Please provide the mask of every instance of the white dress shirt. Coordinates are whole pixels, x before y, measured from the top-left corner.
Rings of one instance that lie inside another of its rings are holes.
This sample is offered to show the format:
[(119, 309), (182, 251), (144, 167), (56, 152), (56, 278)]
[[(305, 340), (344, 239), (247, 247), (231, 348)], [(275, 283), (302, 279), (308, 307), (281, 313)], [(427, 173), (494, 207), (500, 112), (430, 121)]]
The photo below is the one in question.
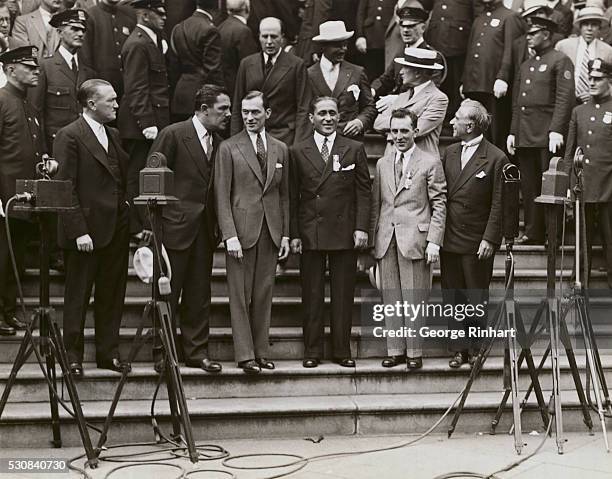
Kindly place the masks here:
[(77, 54), (73, 54), (66, 49), (63, 45), (61, 45), (58, 50), (63, 59), (65, 60), (69, 68), (72, 68), (72, 59), (74, 58), (76, 64), (78, 69), (79, 64), (77, 56)]
[[(251, 141), (255, 152), (257, 152), (257, 137), (258, 133), (254, 133), (253, 133), (249, 131), (247, 132)], [(267, 152), (268, 150), (267, 146), (266, 133), (265, 128), (263, 128), (259, 133), (261, 135), (265, 151)]]
[(107, 134), (103, 124), (98, 122), (92, 118), (84, 111), (83, 117), (92, 130), (97, 139), (106, 152), (108, 152), (108, 148), (109, 142)]
[(416, 148), (416, 144), (412, 144), (414, 145), (408, 150), (404, 152), (396, 151), (395, 160), (395, 164), (400, 161), (401, 155), (403, 155), (402, 172), (402, 178), (405, 177), (408, 164)]
[(477, 137), (467, 142), (463, 141), (461, 142), (462, 146), (461, 161), (461, 170), (463, 170), (479, 146), (483, 139), (483, 135), (482, 134)]
[[(272, 57), (272, 63), (274, 66), (279, 56), (282, 51), (282, 49), (278, 49), (280, 50)], [(265, 52), (263, 53), (264, 65), (267, 63), (269, 55)]]
[(331, 157), (331, 153), (336, 136), (336, 132), (333, 132), (330, 136), (325, 136), (316, 131), (314, 133), (314, 140), (317, 147), (320, 153), (325, 139), (327, 139), (328, 152), (329, 152)]
[(195, 115), (192, 118), (192, 122), (195, 128), (197, 136), (204, 151), (209, 159), (210, 157), (208, 149), (209, 145), (208, 141), (210, 136), (210, 143), (212, 146), (212, 138), (207, 130), (198, 119)]
[(321, 71), (326, 82), (331, 91), (333, 91), (335, 87), (338, 80), (340, 64), (334, 64), (325, 57), (325, 55), (322, 55), (319, 64)]

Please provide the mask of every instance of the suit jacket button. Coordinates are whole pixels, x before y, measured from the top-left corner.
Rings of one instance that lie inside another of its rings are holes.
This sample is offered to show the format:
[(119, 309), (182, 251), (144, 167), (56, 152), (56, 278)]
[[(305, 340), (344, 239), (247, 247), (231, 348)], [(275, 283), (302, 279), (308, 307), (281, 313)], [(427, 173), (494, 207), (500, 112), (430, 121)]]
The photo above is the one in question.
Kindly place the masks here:
[(320, 198), (320, 195), (318, 194), (317, 193), (316, 198)]

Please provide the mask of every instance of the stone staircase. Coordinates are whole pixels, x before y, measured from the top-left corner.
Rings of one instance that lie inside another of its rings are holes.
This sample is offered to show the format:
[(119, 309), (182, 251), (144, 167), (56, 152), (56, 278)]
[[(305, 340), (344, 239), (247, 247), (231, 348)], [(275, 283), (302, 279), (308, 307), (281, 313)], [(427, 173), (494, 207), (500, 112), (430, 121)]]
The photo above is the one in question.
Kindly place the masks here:
[[(347, 370), (327, 361), (315, 369), (301, 368), (302, 349), (300, 308), (299, 261), (293, 256), (278, 273), (273, 304), (270, 358), (276, 361), (277, 369), (254, 377), (247, 377), (234, 365), (223, 251), (220, 247), (214, 259), (210, 354), (223, 362), (223, 373), (212, 376), (199, 370), (184, 368), (182, 373), (196, 440), (241, 437), (412, 433), (424, 431), (451, 404), (469, 376), (467, 366), (456, 371), (448, 369), (445, 342), (441, 339), (427, 340), (423, 370), (408, 373), (402, 368), (387, 370), (380, 366), (380, 357), (385, 354), (385, 340), (372, 338), (370, 308), (379, 299), (363, 272), (359, 272), (351, 345), (358, 366)], [(0, 423), (0, 447), (44, 447), (50, 439), (48, 393), (39, 366), (31, 359), (21, 370)], [(140, 350), (123, 394), (109, 438), (110, 443), (152, 440), (149, 411), (158, 376), (152, 370), (150, 342)], [(486, 431), (501, 396), (503, 363), (501, 355), (503, 343), (499, 341), (469, 397), (457, 430), (465, 432)], [(77, 383), (87, 421), (99, 425), (106, 415), (120, 374), (95, 368), (93, 346), (93, 322), (90, 311), (86, 325), (85, 377)], [(516, 265), (516, 295), (528, 327), (545, 293), (546, 279), (546, 253), (542, 246), (517, 246), (514, 250)], [(121, 337), (121, 353), (126, 358), (151, 291), (130, 269)], [(592, 319), (608, 381), (612, 385), (612, 296), (606, 292), (592, 298)], [(568, 367), (563, 359), (562, 380), (566, 429), (582, 431), (584, 427)], [(0, 390), (4, 387), (23, 334), (13, 337), (0, 337)], [(52, 271), (50, 295), (56, 318), (61, 326), (63, 301), (63, 274)], [(491, 310), (503, 294), (505, 247), (496, 255)], [(23, 280), (27, 307), (34, 308), (38, 300), (38, 269), (28, 269)], [(79, 437), (73, 420), (61, 410), (64, 444), (79, 445)], [(385, 145), (380, 137), (367, 135), (367, 149), (371, 172)], [(523, 417), (524, 430), (541, 429), (541, 418), (531, 399)], [(605, 273), (601, 271), (601, 250), (595, 249), (592, 287), (605, 290)], [(573, 245), (564, 248), (563, 275), (568, 293), (572, 271)], [(169, 412), (163, 385), (155, 410), (168, 431)], [(550, 370), (548, 362), (541, 378), (545, 390), (550, 390)], [(439, 273), (435, 270), (433, 300), (439, 302)], [(534, 355), (541, 356), (547, 342), (543, 338), (534, 345)], [(505, 413), (498, 431), (507, 430), (512, 414)], [(584, 374), (584, 353), (577, 347), (579, 366)], [(521, 391), (528, 387), (528, 375), (521, 373)], [(444, 323), (432, 322), (433, 329), (445, 329)], [(63, 396), (68, 398), (59, 374), (59, 383)], [(569, 321), (570, 331), (575, 329), (575, 321)]]

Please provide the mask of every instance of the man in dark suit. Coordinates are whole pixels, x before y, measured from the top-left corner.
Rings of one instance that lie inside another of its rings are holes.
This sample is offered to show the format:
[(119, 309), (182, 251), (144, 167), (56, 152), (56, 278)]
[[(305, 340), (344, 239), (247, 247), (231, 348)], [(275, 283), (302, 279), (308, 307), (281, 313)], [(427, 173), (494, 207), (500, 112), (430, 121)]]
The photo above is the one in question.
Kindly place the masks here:
[(257, 52), (259, 48), (251, 29), (246, 24), (249, 14), (249, 0), (228, 0), (227, 4), (228, 12), (228, 16), (218, 27), (222, 45), (222, 63), (225, 85), (231, 97), (233, 97), (237, 74), (240, 63), (242, 59)]
[(78, 99), (84, 109), (82, 116), (59, 131), (55, 139), (54, 148), (60, 163), (58, 178), (73, 182), (72, 205), (76, 210), (60, 215), (59, 244), (65, 251), (66, 273), (63, 336), (71, 371), (77, 378), (83, 375), (82, 365), (84, 342), (83, 331), (92, 288), (95, 283), (94, 304), (96, 359), (98, 368), (120, 371), (129, 366), (119, 360), (119, 334), (126, 287), (129, 246), (129, 207), (125, 190), (128, 154), (122, 149), (118, 132), (104, 125), (115, 119), (118, 106), (116, 94), (109, 82), (94, 78), (83, 83), (78, 92)]
[(96, 74), (92, 70), (81, 62), (79, 52), (82, 45), (86, 30), (87, 13), (83, 10), (65, 10), (51, 17), (51, 25), (59, 30), (60, 38), (60, 46), (53, 56), (42, 60), (40, 64), (40, 75), (38, 84), (32, 93), (32, 103), (37, 110), (42, 113), (44, 131), (47, 149), (51, 154), (53, 141), (58, 130), (77, 119), (83, 108), (77, 100), (78, 87), (86, 80), (93, 78)]
[(245, 130), (223, 142), (220, 147), (215, 163), (214, 188), (216, 211), (222, 239), (225, 243), (227, 276), (235, 360), (246, 374), (258, 374), (262, 369), (274, 369), (274, 363), (266, 359), (269, 352), (269, 329), (271, 316), (272, 296), (277, 262), (286, 259), (289, 253), (289, 224), (288, 151), (286, 145), (268, 133), (265, 126), (272, 112), (262, 92), (254, 91), (248, 93), (241, 102), (240, 112), (244, 120)]
[(383, 74), (386, 68), (384, 55), (385, 45), (385, 32), (395, 12), (396, 0), (359, 0), (356, 17), (356, 37), (355, 44), (358, 52), (362, 54), (363, 64), (369, 78), (376, 78)]
[[(126, 41), (122, 49), (123, 74), (125, 91), (120, 103), (118, 119), (118, 127), (130, 158), (128, 169), (127, 189), (130, 200), (139, 195), (139, 171), (145, 166), (148, 152), (159, 131), (170, 123), (168, 80), (165, 55), (168, 48), (167, 42), (161, 36), (166, 17), (163, 0), (135, 0), (131, 5), (136, 9), (137, 25)], [(148, 235), (142, 210), (133, 208), (130, 220), (130, 232), (146, 240)]]
[(136, 24), (135, 11), (128, 5), (118, 5), (119, 0), (101, 0), (98, 4), (88, 10), (87, 32), (80, 54), (83, 63), (94, 70), (97, 78), (103, 79), (111, 83), (120, 99), (124, 93), (123, 83), (122, 48), (130, 34), (134, 29)]
[(353, 32), (347, 32), (344, 23), (340, 21), (329, 21), (320, 25), (318, 34), (312, 40), (321, 46), (322, 52), (320, 60), (308, 69), (308, 73), (312, 90), (314, 96), (332, 96), (338, 100), (339, 114), (339, 133), (351, 137), (360, 137), (371, 128), (377, 113), (371, 93), (368, 79), (364, 68), (350, 63), (344, 59), (348, 48), (348, 39), (353, 36)]
[[(441, 284), (445, 304), (453, 304), (456, 315), (448, 317), (448, 330), (465, 331), (465, 338), (450, 339), (449, 348), (454, 355), (448, 365), (453, 368), (458, 368), (477, 353), (480, 345), (479, 339), (468, 334), (470, 327), (482, 328), (487, 326), (487, 315), (489, 286), (492, 276), (495, 252), (501, 243), (502, 233), (502, 191), (503, 185), (502, 168), (508, 161), (503, 152), (483, 137), (490, 123), (490, 115), (481, 103), (468, 99), (463, 102), (452, 121), (454, 137), (463, 140), (447, 148), (442, 159), (448, 187), (446, 226), (441, 256)], [(467, 305), (474, 307), (473, 314), (467, 314)]]
[(189, 367), (197, 367), (209, 372), (221, 372), (221, 365), (208, 359), (209, 322), (211, 299), (211, 278), (214, 252), (219, 242), (214, 204), (213, 184), (215, 155), (221, 141), (219, 134), (229, 123), (231, 116), (231, 106), (229, 97), (223, 88), (215, 85), (204, 85), (195, 95), (195, 114), (189, 119), (169, 126), (162, 130), (150, 152), (161, 152), (167, 157), (168, 167), (174, 171), (175, 193), (180, 203), (166, 206), (163, 211), (163, 243), (167, 249), (172, 271), (170, 302), (173, 318), (180, 314), (181, 339), (185, 364)]
[(530, 17), (530, 25), (527, 38), (529, 47), (535, 51), (536, 56), (528, 59), (521, 65), (514, 87), (513, 96), (512, 121), (509, 135), (507, 139), (507, 151), (511, 154), (516, 154), (521, 175), (521, 188), (524, 210), (525, 228), (524, 235), (516, 242), (526, 244), (543, 244), (545, 239), (545, 207), (534, 203), (534, 199), (541, 194), (542, 180), (542, 173), (547, 170), (551, 157), (556, 154), (561, 155), (564, 141), (572, 109), (575, 104), (574, 77), (574, 68), (570, 58), (553, 48), (551, 36), (557, 25), (547, 17), (535, 15)]
[(61, 10), (61, 0), (42, 0), (40, 6), (35, 10), (29, 13), (17, 17), (13, 26), (12, 33), (12, 37), (19, 46), (29, 45), (37, 46), (38, 50), (39, 60), (43, 58), (52, 56), (59, 44), (59, 36), (56, 30), (49, 25), (50, 17)]
[(306, 137), (311, 129), (308, 119), (308, 110), (311, 94), (307, 71), (304, 62), (295, 56), (282, 50), (284, 39), (280, 22), (277, 18), (269, 17), (261, 21), (259, 39), (263, 52), (254, 54), (243, 59), (238, 70), (234, 94), (231, 132), (236, 135), (243, 127), (241, 116), (241, 101), (247, 92), (255, 90), (263, 92), (273, 113), (266, 125), (266, 129), (271, 135), (289, 145)]
[(492, 123), (490, 129), (487, 133), (489, 139), (499, 147), (503, 147), (508, 133), (510, 122), (511, 101), (508, 94), (508, 84), (500, 79), (500, 71), (502, 64), (510, 60), (513, 41), (523, 33), (524, 26), (518, 13), (506, 8), (501, 0), (482, 0), (486, 11), (474, 20), (469, 40), (462, 80), (462, 91), (465, 96), (482, 103), (492, 116)]
[[(39, 72), (36, 47), (28, 46), (6, 51), (0, 55), (0, 60), (7, 82), (0, 92), (0, 220), (4, 224), (7, 201), (16, 193), (16, 179), (33, 179), (37, 177), (35, 165), (43, 159), (43, 139), (38, 114), (27, 100), (27, 90), (37, 85)], [(0, 230), (0, 335), (16, 335), (16, 329), (25, 329), (26, 324), (15, 317), (16, 305), (17, 285), (11, 264), (8, 237), (3, 226)], [(9, 223), (12, 236), (12, 245), (15, 255), (18, 271), (23, 271), (27, 243), (37, 230), (26, 218), (20, 217), (11, 211)]]
[(334, 361), (345, 367), (355, 367), (355, 361), (351, 359), (350, 342), (357, 260), (357, 250), (365, 248), (368, 242), (370, 195), (370, 178), (365, 150), (362, 143), (340, 136), (337, 132), (339, 117), (337, 100), (332, 97), (318, 97), (313, 103), (310, 118), (314, 128), (314, 134), (291, 148), (291, 247), (293, 253), (301, 254), (301, 273), (304, 341), (305, 345), (303, 366), (309, 368), (317, 366), (323, 355), (324, 329), (325, 269), (328, 261), (331, 281), (331, 329)]
[(174, 27), (171, 36), (171, 43), (172, 49), (178, 60), (180, 75), (173, 94), (171, 109), (175, 121), (183, 120), (193, 115), (193, 100), (197, 91), (205, 84), (223, 85), (222, 56), (222, 46), (219, 32), (213, 23), (212, 9), (216, 6), (218, 0), (196, 0), (197, 8), (193, 15)]

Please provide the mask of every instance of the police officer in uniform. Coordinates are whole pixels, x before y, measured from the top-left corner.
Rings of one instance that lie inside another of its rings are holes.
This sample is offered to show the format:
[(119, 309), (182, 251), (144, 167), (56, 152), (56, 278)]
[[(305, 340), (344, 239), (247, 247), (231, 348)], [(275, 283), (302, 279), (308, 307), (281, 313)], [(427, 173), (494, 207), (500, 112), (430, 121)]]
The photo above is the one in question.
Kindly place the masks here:
[(525, 215), (525, 232), (518, 242), (524, 244), (543, 244), (545, 231), (544, 218), (544, 208), (534, 203), (534, 199), (541, 194), (542, 172), (547, 170), (552, 154), (562, 155), (563, 142), (572, 109), (575, 104), (574, 87), (574, 70), (572, 62), (566, 55), (554, 49), (551, 38), (556, 28), (555, 22), (546, 17), (535, 15), (529, 18), (528, 46), (534, 50), (535, 56), (526, 60), (521, 66), (515, 84), (513, 94), (512, 122), (507, 142), (507, 149), (510, 154), (516, 154), (521, 175), (521, 186)]
[[(122, 53), (125, 92), (119, 105), (118, 126), (120, 133), (130, 157), (128, 168), (127, 187), (128, 196), (132, 199), (139, 195), (139, 172), (145, 165), (148, 152), (159, 131), (170, 123), (169, 101), (169, 89), (165, 55), (168, 49), (168, 43), (161, 37), (166, 17), (165, 8), (163, 0), (135, 0), (130, 4), (136, 9), (137, 25), (123, 46)], [(130, 232), (135, 235), (139, 235), (141, 239), (147, 239), (148, 233), (144, 226), (143, 211), (132, 207), (130, 222)]]
[(607, 283), (612, 289), (612, 158), (609, 154), (612, 150), (612, 97), (610, 92), (612, 73), (612, 65), (599, 58), (589, 61), (589, 73), (590, 101), (573, 109), (570, 121), (566, 152), (563, 165), (566, 171), (573, 171), (573, 160), (576, 149), (581, 148), (584, 154), (583, 165), (583, 199), (586, 211), (586, 232), (589, 261), (589, 272), (592, 246), (595, 234), (598, 230), (602, 241), (607, 270)]
[(393, 17), (396, 3), (398, 3), (394, 0), (359, 0), (356, 18), (356, 36), (355, 45), (358, 52), (362, 54), (362, 61), (369, 78), (375, 78), (381, 75), (384, 71), (386, 66), (384, 62), (385, 38), (386, 29)]
[[(15, 317), (17, 287), (11, 264), (8, 240), (4, 226), (6, 203), (15, 193), (15, 179), (32, 179), (36, 177), (36, 165), (43, 157), (42, 131), (35, 111), (27, 99), (27, 90), (37, 85), (39, 73), (38, 60), (38, 48), (31, 46), (25, 46), (6, 51), (0, 55), (0, 60), (8, 82), (0, 91), (0, 219), (2, 223), (0, 230), (0, 335), (14, 335), (17, 329), (25, 329), (26, 325)], [(25, 250), (28, 240), (36, 230), (31, 223), (23, 219), (18, 219), (16, 213), (11, 212), (10, 226), (12, 237), (12, 246), (15, 254), (18, 270), (23, 271)]]
[(53, 16), (50, 22), (51, 26), (59, 29), (60, 37), (60, 46), (53, 56), (42, 60), (40, 64), (40, 75), (38, 85), (33, 91), (32, 102), (34, 106), (42, 115), (47, 150), (51, 151), (53, 140), (58, 130), (77, 119), (82, 109), (77, 100), (77, 90), (81, 83), (95, 76), (95, 72), (88, 67), (82, 64), (79, 53), (86, 30), (87, 13), (83, 10), (65, 10)]
[(508, 85), (500, 80), (500, 70), (505, 58), (510, 58), (513, 41), (521, 35), (524, 29), (520, 16), (515, 12), (505, 7), (502, 0), (482, 0), (485, 10), (475, 21), (471, 31), (463, 76), (462, 89), (465, 96), (480, 102), (491, 113), (493, 118), (488, 137), (497, 147), (502, 147), (507, 136), (510, 119), (511, 102), (506, 96), (508, 92)]
[(88, 9), (87, 32), (80, 54), (83, 64), (95, 70), (95, 77), (109, 81), (120, 98), (123, 94), (123, 73), (121, 51), (123, 46), (136, 24), (136, 19), (134, 11), (129, 5), (119, 5), (119, 0), (100, 0), (98, 4)]

